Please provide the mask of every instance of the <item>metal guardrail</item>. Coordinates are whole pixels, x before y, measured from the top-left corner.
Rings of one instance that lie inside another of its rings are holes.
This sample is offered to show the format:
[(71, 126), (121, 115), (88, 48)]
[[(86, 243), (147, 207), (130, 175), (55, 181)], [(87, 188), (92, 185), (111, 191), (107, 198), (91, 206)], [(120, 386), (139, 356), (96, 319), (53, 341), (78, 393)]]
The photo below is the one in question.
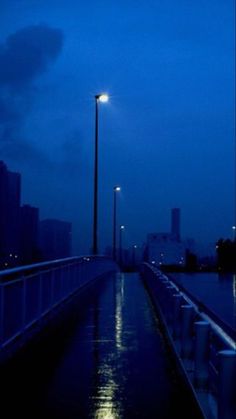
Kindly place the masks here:
[(112, 260), (101, 256), (87, 256), (85, 257), (74, 257), (53, 261), (40, 263), (12, 269), (6, 270), (0, 272), (0, 352), (10, 345), (29, 330), (49, 313), (84, 286), (101, 275), (116, 270), (116, 266)]
[(206, 418), (229, 419), (236, 419), (236, 343), (208, 314), (204, 313), (202, 306), (200, 307), (192, 301), (182, 288), (181, 289), (171, 280), (154, 266), (145, 263), (142, 268), (142, 274), (148, 289), (157, 307), (164, 325), (170, 342), (173, 348), (187, 380), (190, 385), (203, 414)]
[(168, 274), (168, 278), (172, 281), (174, 282), (174, 283), (180, 291), (184, 292), (197, 306), (199, 310), (207, 314), (214, 322), (220, 326), (233, 341), (236, 341), (236, 330), (231, 326), (223, 320), (211, 309), (205, 304), (201, 301), (189, 291), (185, 289), (183, 285), (177, 280), (173, 276), (172, 274)]

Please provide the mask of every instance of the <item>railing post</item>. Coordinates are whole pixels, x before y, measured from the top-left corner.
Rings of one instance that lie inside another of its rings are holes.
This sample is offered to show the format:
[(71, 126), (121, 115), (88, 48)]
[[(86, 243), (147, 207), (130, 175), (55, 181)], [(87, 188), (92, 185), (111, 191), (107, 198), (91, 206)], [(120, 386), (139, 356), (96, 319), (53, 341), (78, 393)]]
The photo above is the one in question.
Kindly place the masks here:
[(187, 359), (191, 358), (192, 352), (192, 328), (194, 313), (194, 309), (192, 305), (187, 304), (181, 306), (181, 354), (182, 358)]
[(22, 326), (22, 332), (25, 328), (26, 322), (26, 278), (23, 276), (21, 279), (23, 284), (22, 297), (22, 323), (21, 328)]
[(172, 307), (173, 313), (173, 336), (174, 340), (176, 340), (180, 338), (181, 332), (181, 315), (180, 317), (181, 310), (181, 306), (183, 298), (181, 294), (177, 293), (173, 295), (173, 309)]
[(160, 284), (160, 291), (159, 289), (160, 295), (159, 302), (161, 306), (162, 310), (163, 308), (163, 303), (166, 297), (166, 287), (170, 285), (170, 284), (169, 280), (163, 279), (161, 279)]
[(42, 277), (43, 273), (39, 272), (39, 280), (38, 278), (39, 284), (39, 291), (38, 308), (38, 320), (40, 320), (42, 316), (42, 285), (43, 287), (42, 282)]
[(4, 324), (3, 318), (4, 316), (4, 287), (1, 282), (0, 287), (0, 349), (2, 346), (4, 332), (3, 330)]
[(167, 323), (171, 325), (172, 323), (173, 317), (173, 313), (172, 309), (173, 305), (173, 295), (175, 294), (176, 290), (176, 289), (173, 285), (169, 284), (171, 285), (166, 286), (166, 291), (165, 289), (166, 295), (166, 317)]
[(49, 310), (50, 310), (52, 306), (53, 302), (53, 275), (54, 271), (52, 269), (49, 273), (50, 281), (49, 297), (48, 311)]
[(206, 388), (208, 383), (208, 375), (209, 377), (208, 368), (209, 341), (210, 324), (205, 321), (198, 321), (194, 323), (195, 329), (195, 337), (194, 360), (195, 364), (194, 373), (194, 377), (195, 385), (199, 388)]
[(235, 419), (236, 415), (236, 351), (232, 350), (223, 350), (218, 352), (219, 360), (219, 376), (218, 399), (218, 419)]
[(53, 269), (52, 282), (52, 306), (50, 307), (55, 307), (56, 305), (56, 291), (55, 293), (56, 287), (56, 269), (57, 268)]

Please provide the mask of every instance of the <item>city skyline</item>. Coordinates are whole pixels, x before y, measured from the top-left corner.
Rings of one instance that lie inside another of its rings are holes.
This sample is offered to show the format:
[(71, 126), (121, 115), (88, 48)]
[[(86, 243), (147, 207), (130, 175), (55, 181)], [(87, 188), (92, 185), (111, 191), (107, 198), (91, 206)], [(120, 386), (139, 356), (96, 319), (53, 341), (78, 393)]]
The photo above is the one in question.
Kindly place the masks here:
[(21, 192), (22, 186), (20, 173), (10, 171), (4, 162), (0, 160), (0, 270), (12, 268), (16, 266), (29, 265), (43, 261), (65, 258), (71, 256), (72, 226), (70, 222), (54, 219), (40, 219), (39, 215), (40, 211), (39, 208), (21, 202)]
[[(25, 74), (22, 66), (21, 77), (6, 76), (0, 70), (1, 111), (1, 157), (12, 170), (21, 172), (23, 181), (23, 200), (41, 208), (43, 218), (60, 218), (72, 220), (75, 236), (74, 253), (88, 253), (92, 242), (93, 169), (94, 137), (94, 95), (104, 91), (110, 94), (110, 102), (100, 110), (99, 191), (99, 250), (112, 242), (112, 196), (114, 184), (123, 187), (117, 201), (118, 223), (126, 225), (125, 242), (129, 245), (142, 243), (149, 232), (167, 230), (169, 225), (169, 210), (174, 207), (181, 208), (183, 221), (182, 230), (183, 237), (192, 237), (201, 242), (214, 242), (221, 237), (232, 237), (235, 212), (235, 185), (234, 100), (233, 3), (210, 2), (204, 6), (200, 3), (188, 9), (186, 0), (177, 5), (171, 2), (174, 13), (165, 5), (152, 1), (145, 5), (138, 3), (135, 12), (129, 3), (121, 2), (118, 6), (105, 1), (98, 6), (95, 2), (92, 14), (85, 2), (69, 1), (67, 9), (62, 1), (49, 1), (45, 6), (29, 2), (2, 1), (0, 63), (20, 65), (10, 53), (30, 39), (42, 44), (42, 60), (38, 67)], [(22, 52), (26, 65), (29, 59), (27, 49)]]

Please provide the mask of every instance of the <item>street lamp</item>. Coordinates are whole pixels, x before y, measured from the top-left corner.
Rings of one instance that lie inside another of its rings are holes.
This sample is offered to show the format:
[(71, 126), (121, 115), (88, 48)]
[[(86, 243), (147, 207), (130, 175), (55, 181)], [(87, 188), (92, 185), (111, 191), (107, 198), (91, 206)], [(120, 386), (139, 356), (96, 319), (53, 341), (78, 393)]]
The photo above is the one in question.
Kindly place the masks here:
[(92, 251), (95, 256), (98, 252), (97, 236), (98, 216), (98, 103), (101, 102), (107, 102), (109, 98), (107, 94), (98, 94), (100, 95), (95, 95), (95, 150), (94, 171), (94, 202), (93, 223), (93, 242)]
[(132, 259), (133, 267), (134, 268), (135, 268), (136, 262), (136, 257), (135, 252), (138, 246), (137, 245), (133, 245), (133, 252), (132, 256), (134, 257), (132, 257), (133, 261)]
[(125, 226), (124, 225), (120, 225), (120, 229), (119, 242), (119, 246), (120, 256), (119, 254), (120, 258), (119, 256), (120, 262), (120, 266), (122, 266), (122, 261), (123, 263), (122, 258), (123, 260), (122, 255), (122, 233), (125, 228)]
[(117, 192), (118, 192), (122, 189), (118, 186), (115, 186), (113, 189), (114, 202), (113, 213), (113, 260), (116, 261), (116, 200), (117, 202), (116, 198)]

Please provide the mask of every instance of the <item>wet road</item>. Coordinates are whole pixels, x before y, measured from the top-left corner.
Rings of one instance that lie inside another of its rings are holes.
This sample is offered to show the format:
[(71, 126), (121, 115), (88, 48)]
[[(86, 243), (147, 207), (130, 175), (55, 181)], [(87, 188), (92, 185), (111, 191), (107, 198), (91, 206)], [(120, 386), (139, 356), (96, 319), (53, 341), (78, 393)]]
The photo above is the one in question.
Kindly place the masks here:
[(2, 371), (2, 399), (8, 410), (7, 418), (11, 416), (13, 407), (17, 406), (18, 414), (29, 417), (114, 419), (139, 418), (190, 418), (199, 417), (194, 411), (193, 403), (182, 382), (176, 373), (167, 351), (166, 344), (160, 332), (159, 325), (148, 296), (137, 274), (117, 274), (104, 280), (79, 297), (67, 313), (60, 314), (61, 319), (53, 330), (39, 342), (35, 343)]

